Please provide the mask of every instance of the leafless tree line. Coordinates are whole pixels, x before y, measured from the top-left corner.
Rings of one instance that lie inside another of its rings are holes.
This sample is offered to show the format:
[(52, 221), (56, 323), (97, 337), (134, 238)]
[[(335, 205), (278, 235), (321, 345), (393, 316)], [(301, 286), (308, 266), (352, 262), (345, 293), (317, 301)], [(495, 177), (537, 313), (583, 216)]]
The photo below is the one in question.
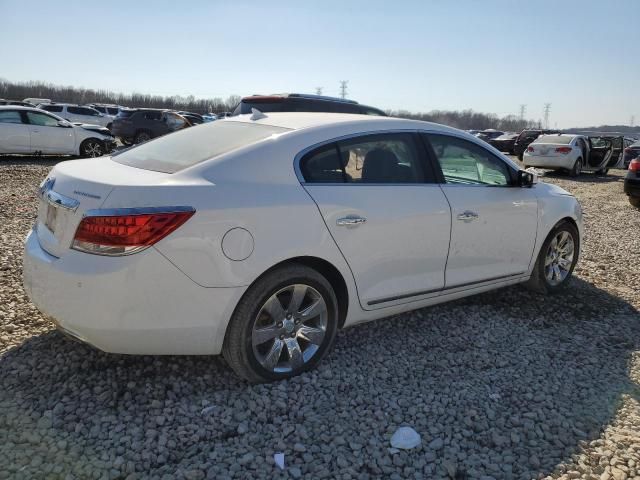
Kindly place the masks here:
[(478, 112), (468, 109), (469, 110), (455, 111), (434, 110), (426, 113), (414, 113), (403, 110), (397, 111), (388, 111), (387, 113), (393, 116), (398, 117), (433, 122), (446, 125), (465, 130), (472, 129), (482, 130), (491, 128), (504, 131), (519, 132), (525, 128), (534, 127), (539, 127), (538, 123), (531, 120), (522, 119), (515, 115), (507, 115), (499, 118), (496, 114)]

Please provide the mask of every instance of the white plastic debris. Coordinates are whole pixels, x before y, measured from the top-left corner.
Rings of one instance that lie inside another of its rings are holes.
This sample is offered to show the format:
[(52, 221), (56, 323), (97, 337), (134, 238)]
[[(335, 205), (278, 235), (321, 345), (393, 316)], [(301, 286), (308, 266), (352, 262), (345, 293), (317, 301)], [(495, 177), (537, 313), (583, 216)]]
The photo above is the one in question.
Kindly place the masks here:
[(284, 453), (275, 453), (274, 455), (274, 459), (275, 463), (281, 470), (285, 470), (285, 466)]
[(393, 448), (402, 449), (411, 449), (416, 447), (421, 444), (421, 437), (415, 430), (410, 427), (401, 427), (392, 435), (390, 443)]
[(212, 406), (208, 406), (202, 409), (201, 414), (202, 415), (207, 415), (212, 412), (216, 409), (216, 406), (214, 405), (210, 405)]

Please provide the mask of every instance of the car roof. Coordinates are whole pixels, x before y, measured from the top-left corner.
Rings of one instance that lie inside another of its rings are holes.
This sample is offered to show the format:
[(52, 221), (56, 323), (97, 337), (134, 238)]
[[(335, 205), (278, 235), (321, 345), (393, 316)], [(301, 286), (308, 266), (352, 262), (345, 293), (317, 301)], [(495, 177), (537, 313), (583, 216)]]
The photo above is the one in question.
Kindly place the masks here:
[[(19, 105), (0, 105), (0, 109), (5, 110), (26, 110), (33, 111), (42, 112), (43, 110), (36, 107), (25, 106)], [(52, 113), (50, 112), (45, 112), (48, 113)]]

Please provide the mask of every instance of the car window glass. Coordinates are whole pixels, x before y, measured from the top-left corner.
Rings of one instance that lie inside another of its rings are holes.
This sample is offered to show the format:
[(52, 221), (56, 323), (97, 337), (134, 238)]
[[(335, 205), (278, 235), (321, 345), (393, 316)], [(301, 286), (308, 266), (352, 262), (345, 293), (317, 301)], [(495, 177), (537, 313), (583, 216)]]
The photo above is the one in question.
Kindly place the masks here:
[(99, 112), (98, 112), (91, 108), (81, 107), (68, 106), (67, 108), (67, 112), (73, 114), (92, 116), (98, 116)]
[(344, 167), (347, 182), (360, 183), (419, 183), (424, 182), (424, 176), (417, 147), (411, 134), (401, 133), (397, 134), (377, 134), (338, 142), (339, 153)]
[(117, 115), (119, 112), (118, 108), (107, 108), (108, 113), (111, 115)]
[(27, 111), (26, 114), (30, 124), (34, 125), (43, 126), (58, 126), (58, 119), (49, 115), (42, 113)]
[(0, 110), (0, 123), (6, 123), (21, 124), (22, 122), (21, 116), (18, 111), (6, 110)]
[(169, 128), (169, 129), (173, 131), (178, 130), (186, 126), (186, 122), (184, 118), (176, 114), (167, 112), (164, 117), (165, 122)]
[(162, 112), (156, 111), (149, 111), (144, 113), (144, 118), (148, 120), (161, 120), (162, 116)]
[(62, 106), (56, 105), (44, 105), (46, 106), (42, 106), (41, 108), (47, 111), (54, 112), (62, 112), (63, 108)]
[(332, 143), (319, 149), (306, 154), (301, 160), (300, 164), (301, 172), (306, 183), (342, 183), (346, 181), (336, 145)]
[(451, 184), (474, 185), (495, 185), (504, 186), (510, 183), (509, 169), (506, 164), (487, 150), (469, 141), (452, 136), (431, 134), (424, 135), (432, 147), (444, 175), (445, 183)]

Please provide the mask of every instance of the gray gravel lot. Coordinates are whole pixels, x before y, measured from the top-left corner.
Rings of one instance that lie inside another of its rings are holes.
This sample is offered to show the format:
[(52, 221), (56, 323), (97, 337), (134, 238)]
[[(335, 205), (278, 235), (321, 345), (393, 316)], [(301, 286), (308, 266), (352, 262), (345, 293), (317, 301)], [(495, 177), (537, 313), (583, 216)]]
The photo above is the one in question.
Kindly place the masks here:
[[(555, 174), (544, 178), (576, 194), (583, 206), (588, 235), (569, 293), (548, 298), (514, 287), (348, 329), (339, 334), (336, 347), (319, 369), (289, 381), (266, 385), (249, 385), (237, 380), (221, 358), (126, 356), (106, 354), (65, 338), (29, 303), (21, 285), (22, 242), (35, 217), (35, 189), (55, 161), (0, 160), (0, 478), (56, 478), (67, 479), (149, 478), (166, 479), (241, 478), (484, 478), (581, 478), (621, 480), (640, 477), (640, 213), (629, 205), (622, 191), (622, 171), (605, 178), (586, 174), (577, 180)], [(422, 437), (422, 446), (408, 451), (389, 451), (389, 438), (402, 425), (412, 426)], [(272, 460), (274, 452), (285, 452), (286, 471), (279, 471)]]

